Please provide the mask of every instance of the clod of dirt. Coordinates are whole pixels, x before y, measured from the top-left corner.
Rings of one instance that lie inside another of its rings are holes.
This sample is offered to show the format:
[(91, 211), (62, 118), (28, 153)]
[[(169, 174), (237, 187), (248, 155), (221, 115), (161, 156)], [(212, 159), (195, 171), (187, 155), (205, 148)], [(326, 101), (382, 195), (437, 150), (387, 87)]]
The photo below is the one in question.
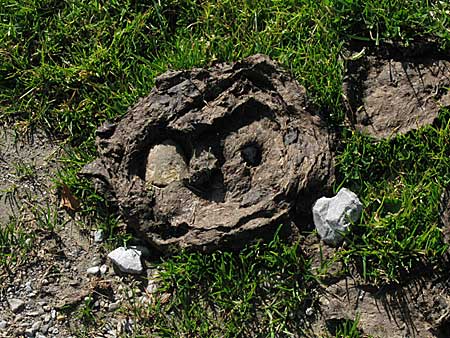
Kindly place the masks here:
[(349, 104), (350, 116), (350, 121), (357, 129), (377, 138), (385, 138), (401, 134), (428, 124), (432, 124), (437, 116), (441, 107), (450, 105), (450, 94), (448, 90), (450, 83), (450, 61), (421, 56), (405, 57), (394, 56), (390, 57), (372, 56), (366, 56), (354, 61), (349, 61), (347, 78), (344, 84), (344, 93)]
[(217, 65), (209, 69), (196, 69), (188, 71), (170, 71), (157, 78), (155, 87), (148, 96), (139, 101), (116, 126), (109, 124), (101, 127), (97, 133), (98, 158), (80, 172), (95, 179), (116, 202), (125, 221), (154, 246), (165, 252), (172, 252), (182, 248), (207, 251), (222, 247), (240, 248), (252, 238), (270, 234), (281, 224), (289, 224), (294, 214), (309, 215), (313, 201), (328, 190), (333, 179), (334, 169), (330, 135), (322, 120), (308, 107), (305, 90), (266, 56), (256, 55), (237, 63)]

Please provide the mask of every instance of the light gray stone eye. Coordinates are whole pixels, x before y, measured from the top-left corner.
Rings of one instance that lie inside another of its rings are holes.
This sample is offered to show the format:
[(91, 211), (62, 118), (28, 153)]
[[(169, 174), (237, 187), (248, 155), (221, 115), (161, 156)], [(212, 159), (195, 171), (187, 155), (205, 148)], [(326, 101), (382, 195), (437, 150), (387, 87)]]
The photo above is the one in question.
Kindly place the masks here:
[(174, 141), (167, 139), (162, 142), (162, 143), (154, 145), (150, 150), (147, 158), (145, 174), (145, 180), (147, 185), (154, 185), (158, 187), (164, 187), (175, 181), (179, 181), (187, 175), (188, 169), (181, 147), (177, 145)]

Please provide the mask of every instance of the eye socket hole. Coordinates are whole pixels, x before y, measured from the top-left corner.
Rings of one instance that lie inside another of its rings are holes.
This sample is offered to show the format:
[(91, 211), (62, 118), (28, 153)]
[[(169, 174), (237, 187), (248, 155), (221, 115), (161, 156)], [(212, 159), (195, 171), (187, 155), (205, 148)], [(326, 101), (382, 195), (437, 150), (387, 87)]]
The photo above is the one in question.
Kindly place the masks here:
[(241, 156), (245, 163), (249, 165), (250, 166), (256, 166), (260, 164), (262, 159), (262, 153), (261, 149), (259, 145), (255, 143), (244, 146), (241, 150)]

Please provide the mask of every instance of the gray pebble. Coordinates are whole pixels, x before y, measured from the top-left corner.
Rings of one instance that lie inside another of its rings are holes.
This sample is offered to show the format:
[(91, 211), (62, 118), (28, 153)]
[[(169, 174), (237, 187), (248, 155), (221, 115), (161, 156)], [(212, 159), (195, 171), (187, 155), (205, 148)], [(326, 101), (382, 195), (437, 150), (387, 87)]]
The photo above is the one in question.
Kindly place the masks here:
[(98, 266), (95, 266), (88, 268), (86, 271), (88, 275), (96, 275), (100, 272), (100, 268)]
[(120, 301), (115, 302), (111, 303), (110, 303), (108, 307), (109, 312), (110, 311), (114, 311), (120, 307)]
[(17, 313), (24, 309), (25, 302), (19, 299), (15, 298), (12, 298), (8, 299), (8, 302), (12, 312)]
[(40, 331), (45, 334), (49, 331), (50, 326), (49, 324), (45, 324), (41, 326)]
[(103, 229), (99, 229), (94, 232), (94, 242), (97, 243), (101, 243), (104, 239), (104, 233)]
[(32, 331), (34, 332), (38, 331), (41, 327), (42, 323), (42, 321), (37, 321), (34, 323), (33, 324), (31, 328)]
[(1, 321), (0, 322), (0, 330), (2, 330), (6, 328), (8, 323), (4, 320), (3, 320)]

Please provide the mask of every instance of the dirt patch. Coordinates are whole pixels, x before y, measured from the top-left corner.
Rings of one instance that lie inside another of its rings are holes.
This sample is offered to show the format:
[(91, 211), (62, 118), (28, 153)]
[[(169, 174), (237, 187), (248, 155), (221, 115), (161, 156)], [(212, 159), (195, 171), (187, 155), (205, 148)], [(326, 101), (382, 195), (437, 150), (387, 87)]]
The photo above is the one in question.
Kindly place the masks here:
[(138, 102), (117, 125), (105, 124), (98, 131), (98, 159), (84, 168), (82, 174), (93, 177), (119, 206), (124, 220), (154, 246), (165, 253), (182, 249), (209, 251), (220, 247), (239, 248), (255, 237), (270, 236), (280, 224), (290, 224), (294, 213), (308, 217), (313, 202), (328, 190), (334, 177), (331, 136), (323, 122), (308, 105), (305, 90), (266, 56), (256, 55), (234, 64), (220, 64), (208, 69), (196, 69), (189, 71), (168, 72), (157, 78), (155, 87), (149, 95)]
[(316, 336), (326, 333), (332, 333), (333, 327), (343, 322), (348, 321), (358, 320), (358, 328), (365, 334), (377, 337), (390, 337), (394, 338), (413, 337), (447, 337), (449, 327), (450, 297), (447, 282), (440, 281), (420, 280), (401, 286), (394, 286), (377, 289), (359, 284), (351, 278), (345, 278), (325, 289), (323, 295), (319, 300), (320, 310), (315, 327)]
[(440, 271), (422, 266), (419, 273), (396, 284), (386, 284), (378, 286), (364, 283), (358, 272), (346, 274), (342, 261), (332, 260), (338, 249), (325, 246), (313, 235), (308, 235), (302, 244), (311, 260), (312, 270), (317, 275), (321, 276), (322, 288), (311, 319), (312, 327), (311, 337), (335, 337), (337, 331), (345, 326), (350, 327), (355, 323), (362, 337), (397, 338), (414, 337), (418, 338), (429, 337), (448, 337), (450, 326), (450, 286), (446, 266), (448, 266), (448, 257), (443, 258)]
[[(18, 135), (11, 128), (3, 127), (0, 133), (0, 164), (1, 168), (0, 187), (1, 191), (0, 208), (0, 231), (11, 225), (12, 233), (3, 232), (2, 243), (8, 247), (0, 247), (4, 261), (0, 267), (0, 337), (56, 337), (91, 336), (82, 328), (88, 328), (100, 335), (112, 337), (125, 333), (127, 318), (117, 311), (118, 305), (124, 303), (129, 288), (124, 285), (137, 285), (132, 280), (116, 275), (110, 266), (102, 276), (89, 276), (86, 272), (89, 267), (106, 263), (106, 254), (100, 245), (93, 243), (89, 229), (83, 221), (77, 218), (72, 218), (64, 211), (59, 208), (59, 200), (52, 181), (55, 177), (59, 166), (59, 160), (63, 152), (58, 144), (39, 131), (32, 135)], [(91, 312), (96, 316), (95, 326), (90, 326), (86, 323)], [(12, 250), (12, 255), (8, 255), (7, 249)], [(14, 262), (7, 257), (16, 257)], [(139, 289), (132, 294), (139, 294)], [(141, 290), (145, 287), (141, 282)]]
[(439, 59), (437, 55), (431, 57), (423, 54), (405, 55), (394, 48), (385, 53), (369, 53), (355, 60), (349, 60), (347, 66), (347, 75), (344, 85), (344, 93), (349, 107), (349, 120), (355, 128), (377, 138), (386, 138), (401, 134), (428, 124), (432, 124), (438, 115), (440, 107), (450, 105), (450, 94), (447, 90), (450, 86), (450, 61)]

